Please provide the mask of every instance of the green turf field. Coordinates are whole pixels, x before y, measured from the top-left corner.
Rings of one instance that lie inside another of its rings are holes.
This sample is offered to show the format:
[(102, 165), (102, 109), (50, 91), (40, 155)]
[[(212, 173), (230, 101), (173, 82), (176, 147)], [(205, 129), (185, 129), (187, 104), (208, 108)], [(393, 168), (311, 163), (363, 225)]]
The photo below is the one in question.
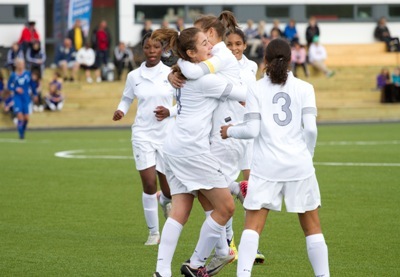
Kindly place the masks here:
[[(143, 246), (147, 236), (141, 201), (141, 185), (131, 157), (130, 130), (53, 131), (28, 131), (26, 141), (18, 142), (16, 132), (0, 132), (0, 276), (151, 276), (155, 269), (157, 246)], [(390, 124), (334, 125), (319, 125), (319, 134), (315, 157), (317, 175), (321, 190), (323, 205), (320, 214), (325, 237), (329, 248), (331, 276), (400, 276), (400, 220), (400, 123)], [(295, 214), (272, 213), (260, 241), (260, 250), (266, 255), (266, 264), (253, 267), (253, 276), (313, 276), (307, 257), (304, 239)], [(174, 276), (179, 276), (180, 263), (189, 258), (195, 246), (204, 216), (196, 203), (191, 219), (185, 227), (174, 258), (173, 269)], [(238, 202), (234, 221), (235, 237), (239, 245), (243, 222), (243, 210)], [(226, 267), (218, 276), (235, 276), (236, 263)], [(56, 157), (55, 152), (76, 150), (62, 154), (71, 158)], [(160, 209), (160, 225), (165, 222)]]

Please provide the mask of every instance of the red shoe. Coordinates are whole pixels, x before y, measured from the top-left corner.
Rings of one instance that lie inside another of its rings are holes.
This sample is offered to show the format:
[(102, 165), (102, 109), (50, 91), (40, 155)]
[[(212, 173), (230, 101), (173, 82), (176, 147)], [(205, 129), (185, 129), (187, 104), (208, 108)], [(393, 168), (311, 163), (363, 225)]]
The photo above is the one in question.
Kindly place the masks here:
[(243, 198), (245, 198), (247, 194), (247, 190), (248, 182), (247, 180), (243, 180), (245, 181), (241, 181), (239, 184), (240, 188), (240, 193), (242, 194)]

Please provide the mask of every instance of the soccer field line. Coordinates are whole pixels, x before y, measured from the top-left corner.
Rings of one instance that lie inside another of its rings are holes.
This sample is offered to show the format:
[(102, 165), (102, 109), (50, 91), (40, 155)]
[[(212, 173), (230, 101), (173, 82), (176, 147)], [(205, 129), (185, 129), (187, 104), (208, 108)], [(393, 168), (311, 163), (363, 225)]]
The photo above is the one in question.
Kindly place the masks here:
[[(122, 159), (127, 159), (131, 160), (134, 158), (131, 156), (109, 155), (96, 155), (84, 154), (90, 152), (97, 152), (120, 151), (128, 151), (127, 147), (120, 149), (107, 149), (77, 150), (72, 150), (57, 152), (56, 151), (55, 156), (60, 158), (79, 159)], [(364, 167), (400, 167), (400, 163), (371, 163), (349, 162), (314, 162), (314, 165), (323, 166), (343, 166)]]
[(363, 146), (368, 145), (366, 146), (373, 145), (395, 145), (400, 144), (400, 140), (392, 140), (388, 141), (337, 141), (319, 142), (318, 141), (317, 146), (338, 146), (357, 145)]
[(82, 159), (127, 159), (132, 160), (134, 156), (130, 155), (128, 156), (114, 155), (91, 155), (85, 154), (83, 153), (92, 152), (98, 152), (119, 151), (127, 151), (131, 149), (123, 148), (119, 148), (121, 149), (103, 149), (83, 150), (73, 150), (57, 152), (56, 151), (55, 156), (61, 158)]

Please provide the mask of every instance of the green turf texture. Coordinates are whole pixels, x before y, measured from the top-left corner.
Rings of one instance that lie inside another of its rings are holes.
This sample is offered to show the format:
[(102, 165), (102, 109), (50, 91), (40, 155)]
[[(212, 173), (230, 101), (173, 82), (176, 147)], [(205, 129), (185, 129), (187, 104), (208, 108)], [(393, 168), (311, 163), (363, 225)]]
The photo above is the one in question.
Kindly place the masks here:
[[(144, 246), (148, 233), (144, 219), (141, 199), (142, 191), (139, 176), (131, 159), (130, 130), (28, 131), (25, 142), (17, 142), (17, 132), (0, 132), (0, 276), (150, 276), (155, 270), (157, 246)], [(316, 171), (320, 186), (323, 206), (320, 213), (323, 230), (329, 250), (331, 276), (400, 276), (400, 203), (400, 166), (336, 166), (316, 165)], [(320, 126), (314, 162), (400, 163), (400, 123)], [(266, 255), (266, 263), (253, 268), (253, 276), (314, 276), (307, 257), (304, 238), (298, 223), (297, 214), (271, 213), (261, 238), (259, 249)], [(199, 230), (204, 216), (197, 202), (189, 221), (183, 230), (173, 261), (173, 276), (179, 276), (180, 264), (190, 257), (198, 238)], [(55, 157), (56, 151), (83, 150), (97, 159), (69, 159)], [(235, 239), (238, 246), (243, 226), (243, 208), (238, 202), (234, 220)], [(226, 267), (218, 276), (236, 276), (236, 262)], [(126, 159), (103, 159), (97, 156), (122, 156)], [(160, 230), (165, 222), (160, 208)], [(341, 145), (328, 143), (341, 141), (348, 142)]]

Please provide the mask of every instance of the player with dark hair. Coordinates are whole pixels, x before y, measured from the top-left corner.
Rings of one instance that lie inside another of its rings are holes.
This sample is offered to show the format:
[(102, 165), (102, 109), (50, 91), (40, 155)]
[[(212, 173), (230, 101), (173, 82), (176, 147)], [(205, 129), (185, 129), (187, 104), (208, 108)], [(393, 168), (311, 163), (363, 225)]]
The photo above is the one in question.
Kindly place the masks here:
[(221, 126), (221, 136), (225, 139), (229, 137), (241, 139), (249, 139), (254, 138), (254, 152), (250, 177), (244, 204), (246, 211), (245, 227), (240, 241), (237, 277), (245, 277), (250, 276), (260, 235), (263, 229), (270, 210), (280, 211), (284, 196), (287, 212), (298, 213), (300, 224), (305, 234), (308, 254), (315, 276), (329, 276), (328, 251), (321, 229), (318, 213), (318, 209), (321, 205), (320, 193), (312, 160), (317, 137), (316, 117), (317, 113), (313, 86), (294, 77), (289, 68), (291, 57), (291, 49), (286, 40), (276, 39), (271, 41), (266, 50), (265, 60), (266, 66), (266, 76), (250, 88), (246, 101), (245, 123), (235, 126)]

